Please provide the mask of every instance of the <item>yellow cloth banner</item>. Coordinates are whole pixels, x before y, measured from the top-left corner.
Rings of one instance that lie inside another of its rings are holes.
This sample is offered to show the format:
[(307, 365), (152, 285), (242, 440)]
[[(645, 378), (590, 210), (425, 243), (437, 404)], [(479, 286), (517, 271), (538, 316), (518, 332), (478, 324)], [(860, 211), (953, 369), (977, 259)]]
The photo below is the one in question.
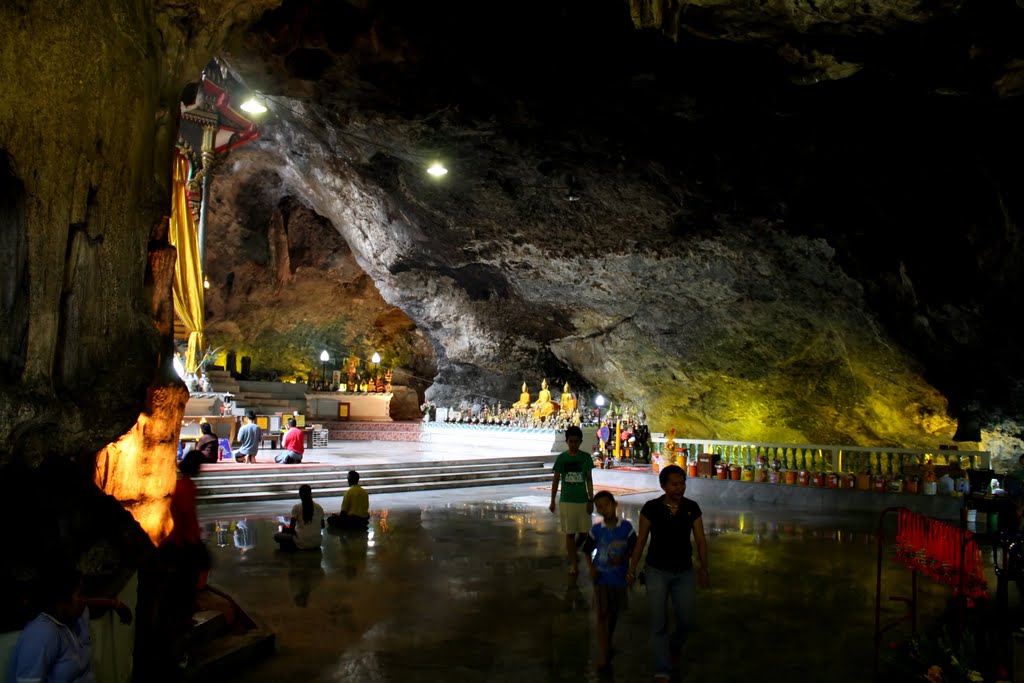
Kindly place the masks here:
[(188, 160), (178, 153), (175, 160), (169, 242), (178, 250), (173, 283), (173, 301), (176, 314), (190, 333), (185, 366), (187, 372), (196, 373), (203, 354), (204, 310), (204, 294), (202, 266), (200, 262), (197, 229), (187, 199)]

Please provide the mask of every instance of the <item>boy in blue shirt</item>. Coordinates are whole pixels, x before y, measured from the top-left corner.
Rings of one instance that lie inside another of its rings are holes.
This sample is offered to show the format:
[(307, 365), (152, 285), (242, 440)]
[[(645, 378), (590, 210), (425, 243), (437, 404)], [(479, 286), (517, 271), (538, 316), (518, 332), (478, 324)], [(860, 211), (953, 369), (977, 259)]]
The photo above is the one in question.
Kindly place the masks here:
[(611, 642), (620, 612), (627, 607), (627, 574), (630, 557), (637, 541), (637, 535), (630, 521), (617, 517), (617, 505), (614, 497), (609, 491), (600, 491), (594, 495), (594, 506), (603, 519), (591, 528), (584, 551), (594, 583), (594, 603), (596, 612), (599, 653), (598, 668), (603, 671), (610, 666)]

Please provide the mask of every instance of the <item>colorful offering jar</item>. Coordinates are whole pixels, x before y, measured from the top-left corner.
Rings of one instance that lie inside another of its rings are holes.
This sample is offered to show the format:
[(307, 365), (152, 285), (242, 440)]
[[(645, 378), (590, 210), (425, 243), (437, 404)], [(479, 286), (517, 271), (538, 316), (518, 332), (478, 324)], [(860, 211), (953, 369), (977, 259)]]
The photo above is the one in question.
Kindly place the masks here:
[(741, 480), (750, 482), (754, 481), (754, 469), (750, 466), (744, 466), (742, 471)]
[(878, 475), (880, 476), (875, 477), (872, 483), (872, 489), (876, 492), (884, 493), (886, 491), (887, 479), (882, 475)]
[(826, 477), (826, 484), (827, 488), (833, 488), (831, 489), (839, 488), (840, 484), (839, 485), (840, 480), (839, 476), (835, 473), (829, 473)]
[(797, 472), (798, 484), (802, 486), (808, 486), (810, 478), (810, 473), (805, 470), (801, 470)]
[(863, 472), (857, 475), (857, 489), (859, 490), (866, 491), (871, 490), (871, 476), (869, 472)]
[(687, 472), (689, 478), (696, 478), (698, 475), (698, 469), (696, 463), (691, 463), (687, 465)]
[(896, 476), (888, 481), (888, 491), (891, 493), (902, 493), (904, 486), (904, 481), (900, 476)]
[(754, 471), (754, 482), (766, 482), (768, 475), (768, 471), (761, 467), (757, 467)]
[(774, 484), (778, 484), (780, 480), (780, 471), (773, 469), (768, 472), (768, 482)]
[(728, 479), (728, 466), (724, 464), (718, 464), (716, 467), (716, 474), (718, 479)]
[(905, 487), (905, 491), (909, 494), (917, 494), (919, 491), (919, 482), (917, 477), (911, 477), (906, 480)]
[(736, 465), (731, 465), (729, 468), (729, 474), (731, 479), (737, 481), (741, 479), (741, 468)]
[(785, 483), (791, 485), (796, 483), (797, 479), (797, 470), (785, 470), (783, 473)]
[(825, 474), (821, 472), (814, 472), (811, 477), (811, 482), (813, 486), (818, 487), (823, 487), (825, 484)]
[(853, 473), (846, 473), (841, 479), (842, 488), (851, 489), (856, 488), (857, 478)]

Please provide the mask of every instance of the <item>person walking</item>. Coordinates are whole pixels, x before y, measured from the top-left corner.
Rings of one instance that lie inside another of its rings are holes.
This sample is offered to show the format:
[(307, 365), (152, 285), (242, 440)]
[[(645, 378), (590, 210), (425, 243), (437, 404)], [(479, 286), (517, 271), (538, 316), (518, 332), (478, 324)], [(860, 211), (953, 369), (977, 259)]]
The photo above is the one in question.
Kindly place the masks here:
[(553, 476), (549, 509), (552, 513), (556, 513), (556, 498), (561, 483), (562, 489), (558, 507), (560, 528), (565, 537), (565, 546), (570, 566), (569, 571), (570, 576), (578, 576), (578, 549), (584, 542), (592, 524), (591, 515), (593, 511), (593, 485), (591, 473), (593, 466), (591, 454), (579, 451), (582, 441), (582, 430), (577, 426), (571, 426), (565, 430), (567, 449), (557, 457), (553, 467)]
[(243, 421), (243, 425), (238, 433), (238, 438), (240, 445), (235, 455), (236, 462), (246, 462), (253, 465), (256, 461), (255, 459), (262, 442), (262, 430), (256, 422), (256, 416), (255, 411), (250, 409), (246, 411)]
[(627, 576), (628, 564), (638, 538), (632, 524), (627, 520), (618, 517), (616, 500), (609, 491), (599, 491), (594, 496), (594, 504), (597, 511), (602, 517), (602, 521), (593, 525), (584, 548), (584, 555), (587, 560), (594, 585), (594, 602), (599, 650), (598, 669), (604, 671), (610, 667), (612, 649), (611, 645), (620, 612), (626, 608), (628, 603)]
[[(654, 681), (664, 683), (671, 680), (674, 659), (678, 659), (687, 636), (696, 624), (696, 585), (706, 589), (709, 585), (708, 549), (699, 505), (691, 499), (685, 498), (686, 474), (682, 468), (672, 465), (662, 469), (658, 478), (665, 495), (646, 502), (640, 512), (638, 538), (626, 577), (628, 585), (632, 586), (636, 579), (637, 569), (649, 537), (651, 542), (647, 553), (645, 579), (650, 607), (650, 625), (654, 650)], [(670, 600), (675, 617), (675, 632), (669, 633), (668, 610)], [(693, 568), (692, 545), (696, 545), (699, 567)]]

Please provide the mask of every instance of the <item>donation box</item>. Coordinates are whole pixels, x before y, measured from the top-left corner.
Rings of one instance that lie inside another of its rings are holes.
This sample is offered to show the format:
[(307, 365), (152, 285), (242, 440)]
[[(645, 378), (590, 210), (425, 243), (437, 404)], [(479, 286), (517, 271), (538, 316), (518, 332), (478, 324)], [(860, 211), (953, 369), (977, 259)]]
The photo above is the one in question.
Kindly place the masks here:
[(709, 453), (699, 453), (697, 460), (697, 473), (699, 477), (713, 478), (715, 475), (713, 467), (713, 454)]

